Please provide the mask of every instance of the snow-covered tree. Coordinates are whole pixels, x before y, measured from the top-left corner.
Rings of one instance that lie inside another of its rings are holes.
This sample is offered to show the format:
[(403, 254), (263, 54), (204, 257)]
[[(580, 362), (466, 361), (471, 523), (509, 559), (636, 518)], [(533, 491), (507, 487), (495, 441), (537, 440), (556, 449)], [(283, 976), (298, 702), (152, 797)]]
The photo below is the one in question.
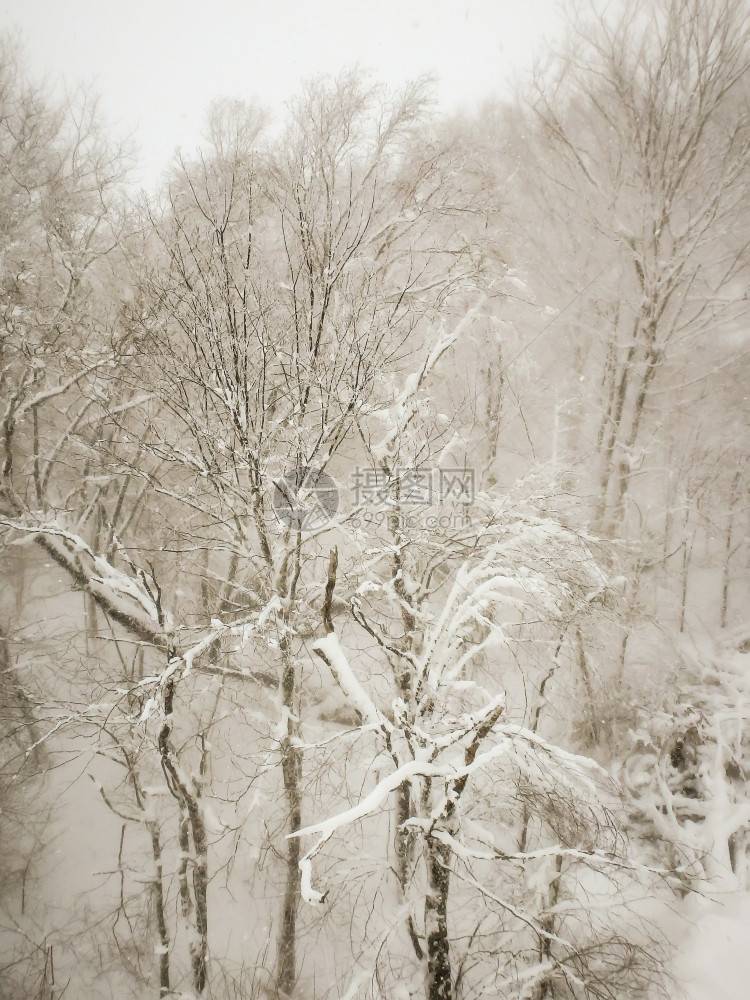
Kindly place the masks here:
[[(424, 975), (424, 994), (431, 1000), (442, 1000), (472, 989), (500, 989), (512, 996), (552, 996), (557, 984), (574, 996), (598, 996), (616, 988), (620, 996), (635, 996), (656, 974), (656, 960), (644, 934), (617, 922), (586, 917), (578, 892), (608, 893), (623, 905), (648, 872), (630, 859), (615, 814), (617, 795), (604, 769), (549, 742), (533, 727), (514, 722), (515, 711), (502, 687), (509, 671), (503, 657), (526, 621), (545, 622), (558, 632), (590, 605), (607, 599), (610, 584), (592, 554), (591, 542), (550, 519), (506, 508), (485, 496), (472, 509), (473, 529), (456, 536), (421, 533), (419, 565), (411, 561), (416, 547), (400, 534), (398, 571), (393, 573), (393, 546), (368, 544), (369, 562), (350, 601), (355, 625), (342, 624), (347, 650), (332, 624), (331, 605), (339, 557), (332, 549), (324, 617), (326, 635), (312, 646), (360, 717), (363, 731), (375, 736), (378, 780), (348, 809), (306, 827), (294, 837), (315, 838), (301, 861), (303, 897), (313, 905), (327, 902), (314, 874), (316, 858), (333, 836), (352, 824), (387, 809), (395, 795), (393, 858), (402, 905), (383, 917), (387, 928), (405, 928), (413, 949), (411, 960), (390, 952), (390, 967), (411, 980), (415, 958)], [(357, 651), (370, 636), (384, 663), (372, 662), (372, 654), (358, 667)], [(478, 957), (493, 950), (506, 956), (497, 966)], [(403, 509), (393, 504), (389, 515), (403, 524)], [(379, 978), (378, 959), (370, 955), (371, 973)], [(454, 942), (470, 941), (462, 957)], [(532, 717), (537, 724), (539, 706), (532, 706)]]
[[(307, 85), (273, 134), (264, 113), (237, 100), (212, 105), (203, 149), (176, 158), (160, 196), (125, 210), (117, 189), (122, 164), (87, 103), (66, 111), (29, 86), (8, 47), (0, 71), (0, 525), (4, 574), (0, 596), (0, 818), (8, 892), (0, 943), (15, 971), (11, 990), (50, 996), (69, 972), (90, 995), (360, 995), (370, 997), (640, 997), (660, 987), (661, 933), (648, 916), (693, 889), (746, 883), (744, 632), (729, 630), (742, 612), (747, 530), (743, 304), (747, 157), (745, 17), (739, 2), (661, 3), (573, 16), (574, 46), (536, 77), (524, 106), (488, 105), (476, 121), (435, 123), (421, 83), (393, 96), (353, 72)], [(59, 888), (42, 863), (72, 836), (96, 846)], [(86, 901), (75, 920), (64, 905), (74, 891)], [(613, 757), (626, 794), (626, 814), (611, 774)]]
[[(152, 459), (163, 460), (158, 489), (167, 508), (182, 512), (177, 544), (187, 550), (182, 568), (201, 579), (201, 616), (228, 622), (270, 617), (277, 629), (276, 644), (260, 651), (278, 677), (282, 717), (278, 746), (291, 831), (302, 825), (299, 643), (310, 631), (323, 582), (318, 536), (334, 511), (323, 509), (319, 525), (307, 518), (304, 496), (321, 499), (315, 488), (319, 477), (348, 472), (358, 421), (391, 400), (391, 379), (408, 365), (430, 366), (436, 326), (448, 330), (460, 321), (445, 307), (450, 294), (462, 293), (469, 309), (479, 281), (476, 258), (455, 226), (471, 207), (457, 181), (454, 152), (432, 141), (424, 124), (425, 101), (418, 85), (391, 99), (378, 88), (363, 86), (350, 74), (332, 82), (310, 85), (293, 109), (288, 129), (275, 145), (262, 140), (262, 117), (239, 107), (215, 109), (210, 131), (213, 145), (196, 160), (179, 162), (162, 206), (149, 208), (146, 258), (130, 317), (136, 343), (145, 354), (142, 376), (152, 398), (127, 419)], [(297, 977), (296, 924), (299, 893), (299, 844), (293, 839), (287, 845), (286, 884), (278, 937), (277, 990), (290, 995)]]
[(585, 395), (576, 420), (578, 458), (588, 453), (596, 464), (594, 513), (599, 532), (620, 533), (633, 477), (650, 482), (654, 439), (660, 428), (650, 417), (651, 401), (658, 390), (679, 403), (685, 385), (728, 362), (738, 351), (731, 335), (742, 312), (747, 251), (745, 208), (747, 201), (747, 166), (750, 148), (745, 110), (750, 55), (746, 4), (729, 0), (706, 3), (668, 0), (654, 4), (635, 1), (600, 11), (592, 4), (578, 8), (572, 18), (568, 49), (537, 76), (529, 94), (529, 118), (516, 124), (516, 156), (534, 164), (517, 175), (540, 212), (527, 232), (548, 264), (539, 278), (554, 306), (566, 309), (557, 329), (564, 330), (567, 352), (578, 361), (566, 389), (572, 396)]

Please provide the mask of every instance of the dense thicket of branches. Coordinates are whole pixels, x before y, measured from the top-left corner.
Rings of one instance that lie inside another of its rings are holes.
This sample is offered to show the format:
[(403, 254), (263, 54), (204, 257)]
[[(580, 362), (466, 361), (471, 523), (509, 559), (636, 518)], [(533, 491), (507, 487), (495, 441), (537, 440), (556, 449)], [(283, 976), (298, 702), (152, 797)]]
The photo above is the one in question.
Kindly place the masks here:
[(746, 793), (748, 637), (741, 627), (748, 595), (747, 214), (750, 155), (748, 14), (740, 0), (633, 0), (602, 15), (576, 8), (565, 47), (510, 101), (455, 122), (437, 119), (421, 82), (392, 95), (350, 73), (308, 84), (274, 133), (263, 112), (235, 100), (211, 105), (204, 147), (176, 160), (162, 189), (146, 199), (128, 194), (123, 150), (109, 142), (87, 95), (63, 107), (28, 81), (13, 43), (0, 47), (0, 710), (1, 996), (253, 996), (635, 998), (662, 989), (667, 940), (648, 915), (706, 884), (746, 887), (750, 808)]

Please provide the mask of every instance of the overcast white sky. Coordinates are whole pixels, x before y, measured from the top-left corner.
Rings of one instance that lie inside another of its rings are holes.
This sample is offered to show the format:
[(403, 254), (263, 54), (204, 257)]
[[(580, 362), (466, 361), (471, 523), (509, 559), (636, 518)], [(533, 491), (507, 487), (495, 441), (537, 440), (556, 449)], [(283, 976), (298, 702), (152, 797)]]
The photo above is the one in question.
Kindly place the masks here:
[(321, 73), (333, 73), (354, 63), (373, 71), (374, 76), (394, 87), (426, 71), (436, 74), (439, 104), (447, 110), (469, 105), (504, 88), (513, 70), (527, 66), (544, 38), (559, 34), (561, 19), (558, 0), (306, 0), (0, 0), (0, 29), (20, 28), (31, 70), (72, 87), (82, 82), (93, 82), (108, 120), (120, 130), (132, 133), (140, 149), (142, 182), (152, 185), (178, 145), (189, 151), (198, 143), (208, 102), (221, 96), (255, 99), (279, 112), (303, 79)]

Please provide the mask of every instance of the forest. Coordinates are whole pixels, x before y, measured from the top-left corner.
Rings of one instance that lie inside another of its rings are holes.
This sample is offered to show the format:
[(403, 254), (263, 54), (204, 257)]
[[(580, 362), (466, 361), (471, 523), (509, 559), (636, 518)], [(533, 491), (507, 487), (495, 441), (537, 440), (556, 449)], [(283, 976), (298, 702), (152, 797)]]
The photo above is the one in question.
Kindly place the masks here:
[(392, 93), (357, 69), (308, 82), (280, 119), (249, 103), (206, 95), (205, 142), (174, 157), (156, 191), (133, 190), (128, 146), (101, 119), (92, 93), (77, 90), (63, 103), (30, 75), (17, 39), (0, 44), (0, 1000), (252, 1000), (632, 1000), (682, 997), (675, 958), (711, 906), (737, 906), (750, 888), (750, 545), (750, 389), (750, 10), (744, 0), (629, 0), (615, 7), (572, 6), (566, 36), (509, 95), (457, 116), (438, 113), (425, 79)]

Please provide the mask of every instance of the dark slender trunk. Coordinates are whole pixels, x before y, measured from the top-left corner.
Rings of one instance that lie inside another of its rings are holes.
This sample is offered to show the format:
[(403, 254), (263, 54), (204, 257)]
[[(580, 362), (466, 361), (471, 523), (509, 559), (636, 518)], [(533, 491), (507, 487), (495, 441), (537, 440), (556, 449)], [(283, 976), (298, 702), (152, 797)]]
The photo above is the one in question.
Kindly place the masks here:
[[(163, 768), (170, 791), (180, 805), (179, 841), (181, 854), (178, 876), (182, 916), (187, 924), (193, 923), (196, 933), (189, 942), (193, 987), (197, 995), (203, 994), (207, 980), (207, 956), (208, 914), (207, 905), (208, 867), (207, 853), (208, 847), (199, 790), (195, 789), (190, 779), (185, 776), (177, 754), (171, 741), (174, 693), (174, 680), (170, 679), (165, 686), (164, 699), (165, 720), (159, 734), (158, 742)], [(192, 895), (187, 872), (192, 863)]]
[[(427, 948), (427, 964), (425, 990), (426, 1000), (453, 1000), (453, 986), (447, 914), (449, 897), (452, 848), (434, 834), (441, 832), (455, 834), (457, 819), (456, 807), (466, 787), (469, 775), (468, 769), (474, 761), (483, 741), (492, 730), (504, 709), (499, 703), (474, 730), (473, 738), (464, 753), (465, 772), (453, 782), (449, 793), (444, 800), (443, 819), (425, 836), (424, 849), (427, 878), (424, 917)], [(431, 813), (432, 788), (431, 779), (423, 779), (420, 805), (423, 816)]]
[(447, 914), (450, 880), (451, 848), (428, 834), (425, 846), (428, 887), (426, 896), (424, 913), (427, 950), (427, 966), (425, 988), (426, 1000), (452, 1000), (453, 992)]
[[(409, 880), (414, 857), (415, 839), (413, 832), (403, 825), (414, 816), (411, 794), (411, 782), (407, 781), (400, 785), (396, 791), (396, 807), (394, 845), (397, 875), (403, 898)], [(413, 699), (411, 670), (402, 662), (396, 674), (396, 678), (399, 694), (406, 705), (410, 705)], [(407, 632), (407, 642), (410, 637)]]
[[(413, 815), (413, 810), (411, 798), (411, 786), (409, 782), (405, 782), (396, 789), (396, 828), (394, 838), (394, 844), (396, 859), (396, 871), (402, 900), (404, 899), (411, 875), (411, 871), (414, 858), (415, 838), (413, 832), (403, 826)], [(413, 917), (410, 913), (407, 919), (407, 928), (416, 957), (421, 961), (424, 955)]]
[(182, 802), (180, 808), (178, 835), (178, 841), (180, 849), (179, 865), (177, 870), (181, 916), (186, 927), (190, 926), (192, 922), (193, 906), (188, 876), (189, 859), (191, 854), (189, 832), (189, 823), (187, 814)]
[(692, 540), (686, 537), (684, 542), (681, 587), (681, 595), (679, 629), (680, 633), (684, 632), (688, 587), (688, 583), (692, 550)]
[[(93, 651), (98, 633), (98, 621), (96, 601), (88, 591), (83, 591), (86, 646), (86, 651), (89, 656)], [(97, 505), (94, 515), (94, 528), (91, 535), (90, 544), (93, 551), (98, 553), (101, 530), (101, 508)]]
[[(300, 838), (293, 837), (286, 840), (286, 876), (277, 953), (276, 993), (279, 998), (291, 996), (296, 983), (296, 931), (301, 882), (299, 866), (300, 855)], [(281, 687), (282, 703), (286, 711), (287, 732), (281, 742), (281, 758), (284, 787), (289, 819), (288, 829), (291, 834), (301, 829), (301, 802), (302, 754), (296, 743), (298, 728), (294, 713), (294, 696), (296, 689), (295, 665), (287, 649), (284, 653), (284, 662)]]
[(629, 638), (629, 629), (626, 627), (623, 634), (620, 646), (620, 651), (618, 661), (617, 684), (621, 683), (624, 680), (627, 653), (627, 649)]
[[(540, 954), (540, 959), (543, 964), (554, 964), (552, 952), (552, 936), (555, 932), (555, 914), (546, 913), (540, 920), (540, 925), (545, 933), (541, 941)], [(558, 902), (560, 891), (560, 877), (562, 869), (562, 855), (557, 855), (555, 862), (555, 875), (548, 888), (547, 901), (547, 911), (551, 910)], [(547, 973), (541, 983), (539, 996), (541, 1000), (555, 1000), (554, 978), (551, 973)]]
[(578, 662), (586, 694), (586, 709), (589, 720), (590, 746), (597, 746), (601, 738), (601, 731), (599, 721), (599, 713), (597, 709), (597, 700), (590, 668), (586, 654), (582, 632), (577, 628), (576, 633)]
[[(12, 728), (19, 734), (21, 729), (25, 730), (28, 743), (25, 753), (25, 759), (29, 760), (37, 770), (41, 768), (46, 756), (44, 746), (40, 741), (39, 729), (32, 702), (19, 678), (15, 663), (11, 663), (10, 647), (4, 628), (0, 627), (0, 696), (8, 701), (7, 710), (12, 720)], [(11, 720), (6, 719), (6, 724)]]
[(233, 583), (237, 575), (239, 563), (239, 554), (235, 551), (231, 554), (226, 583), (222, 585), (220, 593), (220, 612), (222, 616), (234, 610), (234, 605), (232, 601)]
[(620, 429), (629, 383), (630, 367), (636, 347), (631, 346), (626, 360), (620, 371), (619, 381), (615, 380), (612, 385), (612, 395), (608, 401), (607, 411), (609, 416), (608, 425), (603, 436), (598, 503), (595, 513), (595, 521), (599, 531), (603, 530), (608, 508), (609, 493), (614, 469), (614, 455)]
[(166, 997), (170, 992), (170, 969), (169, 938), (166, 921), (165, 900), (161, 841), (158, 827), (156, 823), (147, 823), (152, 845), (152, 855), (154, 860), (155, 870), (152, 886), (159, 942), (160, 997)]
[(733, 548), (733, 539), (736, 503), (739, 489), (739, 473), (737, 473), (733, 480), (729, 498), (729, 512), (725, 538), (725, 548), (722, 572), (722, 585), (720, 615), (720, 628), (726, 628), (728, 616), (728, 599), (730, 580), (730, 564)]
[(189, 797), (188, 807), (194, 851), (193, 866), (193, 890), (195, 902), (195, 922), (198, 940), (192, 943), (190, 948), (194, 987), (199, 995), (203, 993), (207, 979), (207, 945), (208, 923), (207, 896), (208, 879), (207, 868), (207, 843), (202, 813), (196, 799)]
[[(559, 636), (550, 668), (540, 684), (535, 708), (529, 724), (531, 731), (535, 733), (539, 731), (541, 712), (547, 703), (546, 692), (547, 686), (553, 678), (560, 666), (560, 657), (567, 629), (566, 627)], [(522, 809), (521, 830), (518, 850), (522, 853), (528, 849), (531, 815), (527, 802), (522, 799), (523, 803)]]
[(200, 586), (201, 594), (201, 606), (207, 622), (210, 626), (210, 622), (212, 615), (212, 605), (211, 594), (208, 580), (208, 576), (210, 557), (210, 550), (206, 548), (202, 550), (202, 558)]
[(39, 506), (43, 506), (43, 495), (40, 474), (39, 449), (39, 428), (38, 411), (37, 407), (33, 407), (32, 411), (33, 443), (33, 477), (36, 499)]
[(630, 421), (630, 428), (624, 443), (624, 453), (618, 463), (610, 531), (613, 536), (616, 530), (625, 522), (625, 508), (632, 475), (632, 453), (638, 438), (640, 426), (650, 385), (654, 379), (659, 366), (660, 356), (653, 346), (656, 333), (655, 327), (651, 327), (648, 334), (649, 344), (646, 360), (647, 367), (641, 378)]
[(415, 839), (412, 831), (403, 825), (413, 817), (411, 797), (411, 786), (409, 782), (405, 782), (396, 789), (396, 827), (394, 839), (394, 843), (396, 858), (396, 872), (403, 895), (408, 884), (413, 856)]
[[(416, 621), (412, 606), (412, 596), (405, 585), (404, 568), (401, 557), (401, 521), (397, 506), (400, 495), (400, 485), (397, 479), (391, 488), (391, 495), (395, 502), (393, 510), (389, 517), (389, 529), (394, 540), (394, 552), (392, 562), (392, 580), (394, 589), (400, 601), (403, 630), (402, 648), (405, 654), (412, 649), (416, 636)], [(394, 838), (394, 848), (396, 859), (396, 869), (402, 900), (405, 896), (413, 865), (416, 842), (414, 833), (403, 825), (414, 816), (411, 782), (403, 782), (396, 791), (396, 826)], [(412, 667), (404, 657), (395, 667), (395, 679), (399, 694), (405, 705), (412, 708), (414, 700), (414, 675)], [(407, 916), (407, 929), (417, 959), (421, 961), (424, 956), (412, 913)]]
[(725, 628), (727, 623), (729, 583), (730, 578), (729, 571), (729, 564), (731, 552), (732, 527), (731, 521), (726, 534), (725, 556), (722, 571), (722, 584), (720, 614), (720, 628)]

